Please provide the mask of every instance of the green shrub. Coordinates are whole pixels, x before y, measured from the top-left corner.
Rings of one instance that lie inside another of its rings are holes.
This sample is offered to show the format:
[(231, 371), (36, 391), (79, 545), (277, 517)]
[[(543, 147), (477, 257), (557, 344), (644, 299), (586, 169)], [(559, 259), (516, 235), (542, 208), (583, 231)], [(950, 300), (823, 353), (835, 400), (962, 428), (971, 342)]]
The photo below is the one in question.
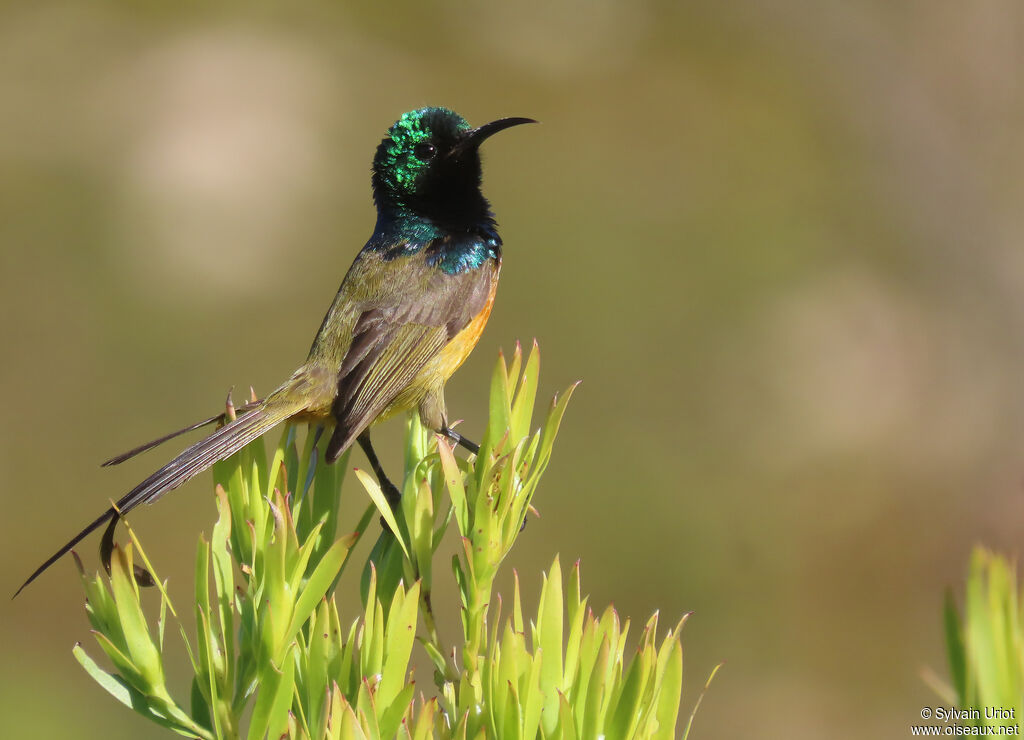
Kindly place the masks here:
[[(184, 736), (203, 738), (537, 738), (670, 738), (676, 735), (682, 680), (681, 621), (658, 640), (657, 614), (647, 621), (634, 652), (625, 647), (630, 625), (609, 608), (597, 616), (580, 595), (580, 570), (574, 565), (565, 583), (558, 557), (544, 576), (537, 613), (524, 616), (517, 579), (506, 615), (492, 588), (499, 567), (520, 533), (574, 386), (552, 401), (538, 429), (531, 426), (540, 361), (536, 347), (524, 364), (518, 346), (509, 366), (500, 357), (492, 377), (489, 420), (479, 455), (471, 464), (457, 459), (448, 443), (423, 428), (415, 414), (408, 421), (401, 505), (392, 513), (375, 479), (355, 471), (372, 500), (350, 535), (337, 538), (338, 504), (348, 457), (331, 466), (321, 464), (318, 434), (306, 434), (300, 453), (296, 429), (287, 429), (269, 461), (260, 440), (215, 467), (217, 518), (209, 541), (201, 537), (196, 556), (194, 606), (197, 635), (187, 635), (165, 585), (156, 577), (160, 616), (152, 626), (143, 614), (143, 593), (132, 576), (136, 558), (157, 575), (133, 532), (129, 546), (115, 550), (110, 577), (83, 575), (89, 620), (114, 672), (105, 671), (77, 645), (73, 653), (90, 675), (113, 696), (151, 720)], [(450, 561), (460, 598), (462, 633), (459, 645), (443, 645), (436, 628), (432, 600), (437, 552), (453, 519), (463, 548)], [(375, 525), (376, 514), (387, 523), (364, 563), (361, 590), (362, 617), (343, 626), (337, 608), (335, 586), (361, 536)], [(172, 697), (165, 680), (165, 655), (170, 652), (167, 624), (175, 622), (194, 674), (189, 703)], [(408, 680), (410, 657), (417, 641), (434, 666), (435, 696), (428, 698)]]
[(973, 718), (969, 711), (957, 723), (971, 726), (1014, 729), (1019, 735), (1024, 707), (1024, 613), (1019, 595), (1016, 568), (1004, 558), (979, 547), (972, 555), (966, 589), (964, 615), (959, 614), (952, 594), (947, 592), (944, 613), (948, 657), (953, 687), (938, 687), (939, 692), (959, 710), (975, 710)]

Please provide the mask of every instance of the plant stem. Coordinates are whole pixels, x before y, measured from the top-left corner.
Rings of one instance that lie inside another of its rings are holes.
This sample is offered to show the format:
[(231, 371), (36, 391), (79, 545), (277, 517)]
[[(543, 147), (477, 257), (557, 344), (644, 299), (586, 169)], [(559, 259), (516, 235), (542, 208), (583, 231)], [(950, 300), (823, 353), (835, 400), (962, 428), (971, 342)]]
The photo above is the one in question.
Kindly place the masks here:
[[(441, 656), (444, 662), (443, 682), (456, 682), (458, 678), (458, 671), (449, 663), (448, 652), (440, 638), (437, 628), (432, 605), (431, 592), (428, 588), (421, 591), (421, 608), (428, 637), (428, 641)], [(443, 686), (438, 685), (439, 690)]]

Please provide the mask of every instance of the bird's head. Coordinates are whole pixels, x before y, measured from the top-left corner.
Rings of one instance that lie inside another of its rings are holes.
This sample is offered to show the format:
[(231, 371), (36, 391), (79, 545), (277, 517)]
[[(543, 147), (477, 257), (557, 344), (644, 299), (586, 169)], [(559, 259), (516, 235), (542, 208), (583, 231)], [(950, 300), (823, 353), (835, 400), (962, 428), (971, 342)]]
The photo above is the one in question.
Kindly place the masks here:
[(400, 210), (446, 225), (459, 227), (490, 216), (487, 203), (480, 192), (481, 174), (479, 145), (494, 133), (516, 125), (536, 122), (528, 118), (503, 118), (472, 129), (461, 116), (446, 108), (430, 107), (408, 112), (395, 122), (377, 149), (373, 164), (373, 189), (375, 202), (381, 210)]

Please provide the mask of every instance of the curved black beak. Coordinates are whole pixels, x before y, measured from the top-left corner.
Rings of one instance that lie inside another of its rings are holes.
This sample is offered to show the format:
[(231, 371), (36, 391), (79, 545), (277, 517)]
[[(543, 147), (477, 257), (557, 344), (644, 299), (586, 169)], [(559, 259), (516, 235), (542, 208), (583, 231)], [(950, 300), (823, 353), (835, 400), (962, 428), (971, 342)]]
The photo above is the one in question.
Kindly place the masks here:
[(455, 155), (470, 148), (476, 148), (486, 139), (498, 132), (517, 125), (539, 122), (533, 119), (522, 117), (507, 117), (490, 122), (465, 132), (458, 143), (452, 149), (450, 154)]

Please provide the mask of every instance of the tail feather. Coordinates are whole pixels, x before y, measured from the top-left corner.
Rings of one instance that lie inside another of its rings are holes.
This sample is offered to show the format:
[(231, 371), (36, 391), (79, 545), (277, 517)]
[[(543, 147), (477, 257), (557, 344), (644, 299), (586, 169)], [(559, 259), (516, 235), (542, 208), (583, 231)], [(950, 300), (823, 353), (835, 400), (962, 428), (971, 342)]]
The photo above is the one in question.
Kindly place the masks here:
[[(106, 467), (119, 464), (179, 436), (211, 424), (224, 422), (227, 417), (226, 412), (222, 413), (174, 431), (122, 453), (103, 462), (100, 467)], [(236, 409), (237, 413), (245, 413), (259, 406), (263, 402), (258, 400), (246, 404)]]
[(126, 494), (114, 505), (86, 527), (36, 569), (13, 596), (15, 597), (47, 569), (89, 534), (109, 520), (116, 514), (124, 515), (142, 503), (152, 503), (168, 491), (173, 490), (219, 461), (228, 457), (298, 411), (298, 409), (285, 405), (263, 406), (243, 415), (189, 447)]
[(116, 508), (122, 516), (141, 503), (152, 503), (165, 493), (178, 487), (196, 475), (206, 470), (216, 462), (230, 456), (294, 413), (293, 409), (279, 408), (275, 409), (261, 408), (245, 414), (189, 447), (179, 455), (139, 484), (117, 502)]

